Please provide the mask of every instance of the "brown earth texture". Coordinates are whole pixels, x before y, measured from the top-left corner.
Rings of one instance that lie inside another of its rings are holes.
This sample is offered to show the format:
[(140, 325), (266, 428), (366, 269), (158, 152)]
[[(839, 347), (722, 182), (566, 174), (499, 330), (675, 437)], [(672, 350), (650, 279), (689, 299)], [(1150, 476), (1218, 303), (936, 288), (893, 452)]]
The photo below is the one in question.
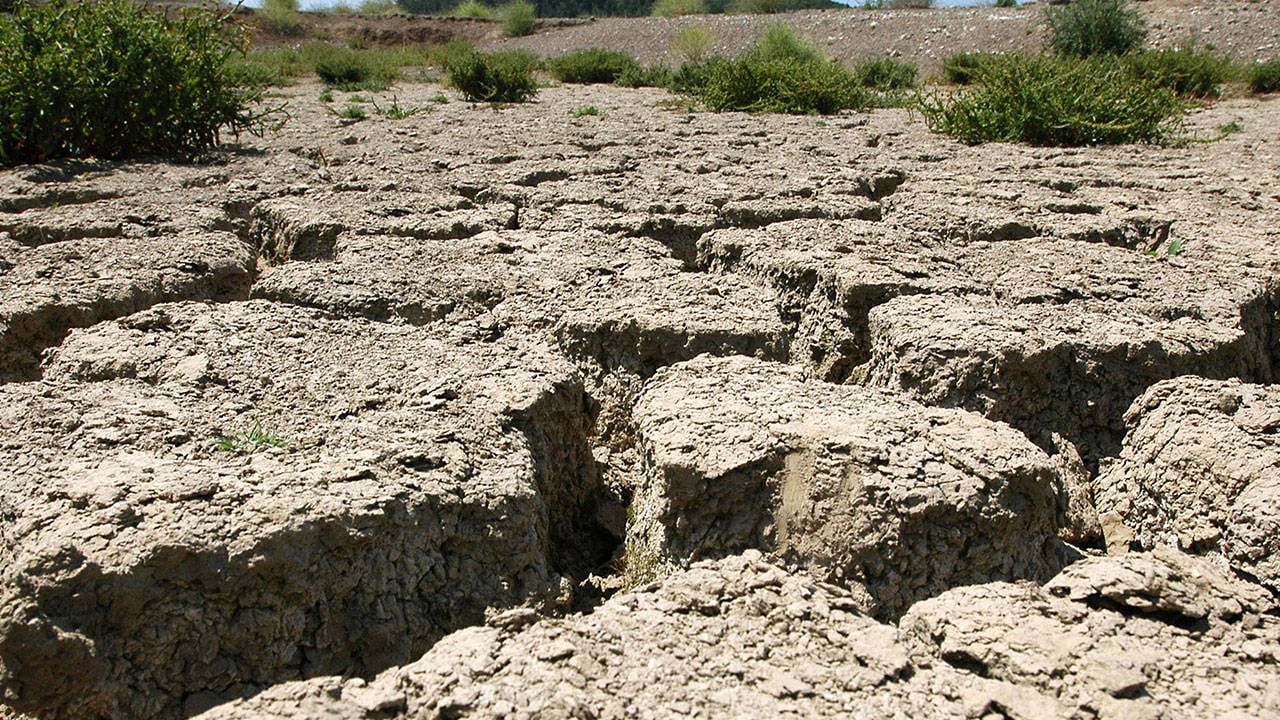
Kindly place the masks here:
[[(1190, 112), (1188, 145), (1058, 149), (1002, 144), (967, 146), (931, 132), (912, 111), (891, 108), (822, 118), (695, 112), (663, 90), (550, 85), (528, 104), (472, 105), (444, 85), (407, 81), (372, 100), (425, 109), (404, 119), (341, 120), (311, 81), (271, 96), (289, 115), (278, 132), (233, 139), (211, 163), (70, 161), (0, 170), (0, 704), (0, 717), (148, 719), (455, 718), (1278, 718), (1280, 707), (1280, 96), (1228, 97)], [(797, 27), (922, 60), (1015, 27), (1033, 27), (1032, 8), (799, 14)], [(1189, 27), (1244, 56), (1277, 54), (1273, 3), (1148, 6), (1171, 39)], [(613, 19), (559, 26), (504, 45), (558, 50), (602, 42), (662, 54), (678, 21)], [(854, 27), (892, 28), (904, 16), (953, 28), (923, 37), (860, 36)], [(718, 18), (723, 26), (764, 27), (762, 18)]]

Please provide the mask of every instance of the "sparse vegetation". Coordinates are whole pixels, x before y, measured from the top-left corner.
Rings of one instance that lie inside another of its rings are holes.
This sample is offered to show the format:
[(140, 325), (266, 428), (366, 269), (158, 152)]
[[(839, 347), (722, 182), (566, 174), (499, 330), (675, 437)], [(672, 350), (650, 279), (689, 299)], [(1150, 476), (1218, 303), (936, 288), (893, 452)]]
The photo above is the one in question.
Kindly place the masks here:
[(255, 420), (251, 425), (226, 436), (220, 437), (215, 445), (219, 450), (233, 452), (251, 452), (263, 448), (271, 447), (282, 448), (288, 446), (288, 441), (275, 431), (264, 426), (259, 420)]
[(398, 101), (398, 97), (393, 95), (391, 102), (385, 106), (379, 105), (376, 101), (372, 101), (375, 113), (392, 120), (402, 120), (426, 111), (426, 108), (419, 106), (407, 106), (401, 105)]
[(706, 0), (656, 0), (652, 8), (651, 15), (659, 17), (676, 17), (690, 15), (708, 14), (709, 10)]
[(1138, 77), (1171, 89), (1180, 96), (1196, 98), (1214, 98), (1220, 95), (1222, 85), (1230, 80), (1235, 72), (1231, 62), (1206, 50), (1197, 50), (1189, 45), (1180, 49), (1150, 50), (1133, 53), (1125, 57), (1132, 72)]
[(536, 8), (532, 3), (525, 0), (512, 0), (498, 8), (497, 15), (501, 21), (504, 33), (509, 37), (518, 37), (531, 34), (536, 29)]
[(1132, 143), (1168, 143), (1180, 140), (1183, 105), (1171, 89), (1136, 77), (1125, 64), (1110, 58), (1083, 58), (1008, 55), (983, 64), (974, 75), (975, 86), (952, 97), (939, 93), (923, 98), (918, 106), (931, 128), (969, 142), (1024, 142), (1036, 145), (1067, 146)]
[(467, 100), (475, 102), (523, 102), (533, 97), (537, 91), (537, 84), (533, 74), (537, 64), (537, 59), (525, 52), (512, 52), (482, 53), (470, 51), (457, 55), (449, 60), (446, 69), (451, 84), (461, 92)]
[(638, 71), (641, 67), (634, 57), (624, 52), (597, 48), (590, 48), (569, 53), (548, 62), (548, 68), (554, 77), (561, 82), (578, 84), (613, 83), (625, 73)]
[(354, 103), (350, 103), (343, 110), (338, 113), (338, 116), (344, 119), (359, 121), (368, 118), (368, 111), (361, 105)]
[(12, 15), (0, 16), (0, 154), (0, 164), (36, 162), (63, 157), (119, 158), (153, 154), (191, 157), (216, 145), (223, 129), (236, 133), (261, 127), (262, 116), (251, 109), (260, 93), (241, 87), (242, 77), (228, 68), (227, 58), (242, 52), (244, 36), (209, 10), (187, 10), (173, 20), (156, 10), (125, 0), (100, 0), (90, 3), (53, 0), (46, 3), (20, 3)]
[(823, 56), (816, 46), (800, 38), (786, 24), (775, 24), (746, 53), (734, 60), (714, 59), (705, 63), (686, 64), (673, 80), (673, 86), (694, 95), (710, 109), (716, 111), (733, 110), (798, 114), (830, 114), (846, 108), (860, 106), (866, 98), (853, 75), (845, 68)]
[(856, 63), (852, 73), (859, 86), (879, 90), (901, 90), (913, 88), (917, 86), (918, 69), (915, 65), (886, 56), (868, 59)]
[(603, 114), (596, 106), (584, 106), (575, 109), (572, 113), (572, 115), (575, 119), (590, 116), (602, 116)]
[(1269, 93), (1280, 92), (1280, 57), (1268, 62), (1256, 63), (1248, 68), (1246, 73), (1248, 85), (1251, 91), (1255, 93)]
[(1127, 0), (1079, 0), (1067, 5), (1046, 7), (1044, 18), (1050, 33), (1049, 43), (1053, 50), (1060, 54), (1081, 57), (1109, 54), (1121, 55), (1139, 48), (1146, 37), (1145, 22), (1140, 12), (1129, 6)]
[[(231, 68), (245, 82), (260, 86), (292, 84), (295, 78), (314, 72), (330, 84), (345, 89), (382, 90), (400, 76), (400, 68), (407, 66), (419, 66), (432, 62), (442, 62), (438, 58), (457, 50), (450, 46), (421, 47), (405, 46), (393, 48), (354, 50), (325, 42), (310, 42), (298, 46), (255, 51), (242, 58), (232, 59)], [(358, 81), (341, 81), (340, 77), (364, 77)]]

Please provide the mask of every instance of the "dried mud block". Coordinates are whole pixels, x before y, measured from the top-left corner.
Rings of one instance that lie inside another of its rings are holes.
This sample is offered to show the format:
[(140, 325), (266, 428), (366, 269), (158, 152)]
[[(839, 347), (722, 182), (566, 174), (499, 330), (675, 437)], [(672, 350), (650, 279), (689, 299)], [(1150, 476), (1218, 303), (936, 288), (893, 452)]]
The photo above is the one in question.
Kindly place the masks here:
[(753, 554), (697, 564), (688, 571), (636, 591), (615, 597), (589, 615), (542, 621), (516, 613), (498, 617), (492, 626), (465, 629), (444, 639), (418, 661), (387, 672), (369, 682), (332, 677), (285, 685), (205, 713), (199, 720), (431, 718), (456, 717), (506, 719), (585, 717), (605, 719), (679, 717), (965, 717), (965, 706), (955, 699), (965, 680), (953, 672), (932, 673), (913, 666), (895, 636), (895, 629), (860, 615), (848, 593), (800, 575), (790, 575)]
[(1052, 433), (1058, 433), (1077, 445), (1086, 463), (1094, 468), (1100, 458), (1116, 454), (1124, 431), (1123, 415), (1130, 403), (1150, 385), (1168, 377), (1194, 372), (1226, 376), (1257, 371), (1256, 342), (1240, 329), (1188, 316), (1162, 320), (1120, 303), (1091, 310), (1087, 304), (1004, 304), (983, 297), (935, 295), (894, 298), (869, 312), (869, 330), (873, 344), (871, 358), (857, 375), (868, 385), (902, 391), (926, 404), (969, 409), (1020, 428), (1043, 447), (1052, 447)]
[(866, 320), (871, 309), (898, 295), (940, 291), (977, 289), (977, 285), (957, 273), (951, 251), (933, 247), (928, 237), (869, 221), (850, 220), (838, 222), (800, 221), (781, 223), (757, 230), (720, 230), (704, 234), (698, 245), (698, 265), (712, 271), (737, 273), (770, 285), (779, 296), (786, 320), (796, 328), (790, 350), (793, 362), (809, 366), (819, 378), (841, 382), (870, 355)]
[(999, 583), (955, 589), (914, 606), (900, 621), (903, 640), (919, 663), (929, 656), (980, 676), (1036, 690), (1056, 699), (1064, 708), (1052, 717), (1146, 718), (1273, 717), (1280, 714), (1280, 676), (1274, 670), (1280, 647), (1280, 620), (1269, 592), (1174, 550), (1115, 558), (1091, 558), (1072, 565), (1045, 586)]
[(880, 616), (895, 616), (913, 602), (957, 585), (1009, 578), (1047, 578), (1060, 566), (1056, 539), (1060, 478), (1049, 458), (1015, 430), (968, 412), (928, 408), (883, 391), (809, 381), (795, 368), (738, 357), (722, 359), (703, 357), (659, 371), (645, 388), (634, 413), (645, 476), (633, 502), (628, 533), (628, 560), (635, 568), (658, 563), (681, 563), (758, 546), (843, 584), (865, 587), (867, 608)]
[(169, 718), (204, 709), (217, 699), (276, 682), (319, 674), (365, 674), (411, 659), (448, 631), (480, 621), (485, 610), (558, 595), (557, 555), (590, 539), (579, 522), (594, 489), (581, 382), (571, 364), (541, 342), (511, 334), (493, 343), (458, 342), (420, 328), (331, 319), (311, 310), (252, 301), (209, 306), (191, 303), (164, 306), (73, 334), (50, 362), (46, 381), (0, 387), (0, 459), (9, 469), (0, 483), (0, 696), (15, 708), (47, 718)]
[(645, 238), (622, 238), (595, 233), (500, 231), (459, 240), (441, 241), (343, 234), (335, 239), (332, 262), (293, 262), (266, 270), (253, 290), (253, 296), (321, 308), (341, 316), (399, 320), (419, 324), (445, 319), (489, 326), (494, 333), (512, 326), (552, 330), (570, 356), (607, 372), (621, 368), (646, 377), (657, 368), (704, 352), (753, 354), (777, 359), (785, 353), (786, 335), (773, 291), (743, 279), (689, 272), (658, 242)]
[(351, 193), (312, 193), (303, 197), (268, 200), (257, 204), (251, 212), (250, 234), (265, 258), (275, 263), (297, 260), (325, 260), (333, 257), (335, 243), (340, 234), (404, 237), (425, 240), (451, 240), (471, 237), (485, 231), (512, 227), (516, 221), (516, 207), (505, 202), (479, 206), (469, 198), (442, 190), (425, 190), (417, 193), (382, 192), (365, 194)]
[(223, 300), (247, 298), (254, 271), (254, 252), (230, 232), (188, 232), (150, 237), (112, 238), (87, 238), (13, 250), (7, 269), (0, 269), (0, 382), (37, 378), (42, 351), (60, 342), (71, 329), (127, 315), (159, 303), (180, 300)]
[[(1155, 385), (1135, 401), (1124, 418), (1129, 429), (1120, 457), (1104, 468), (1094, 485), (1099, 513), (1128, 529), (1140, 548), (1170, 543), (1190, 553), (1220, 555), (1236, 570), (1246, 573), (1274, 591), (1280, 591), (1280, 434), (1280, 387), (1248, 384), (1233, 380), (1218, 381), (1184, 376)], [(1129, 545), (1109, 537), (1110, 545)]]

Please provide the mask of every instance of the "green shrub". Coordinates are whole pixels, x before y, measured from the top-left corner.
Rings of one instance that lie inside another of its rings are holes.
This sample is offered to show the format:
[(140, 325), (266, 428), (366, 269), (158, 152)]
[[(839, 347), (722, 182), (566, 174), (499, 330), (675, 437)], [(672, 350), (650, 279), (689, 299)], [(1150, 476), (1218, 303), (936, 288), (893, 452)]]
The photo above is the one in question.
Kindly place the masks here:
[(1105, 57), (1079, 59), (1050, 56), (1029, 57), (1010, 55), (983, 64), (975, 74), (975, 86), (952, 97), (937, 93), (921, 99), (919, 107), (930, 127), (966, 142), (1024, 142), (1036, 145), (1069, 146), (1142, 142), (1165, 143), (1180, 139), (1183, 104), (1170, 89), (1136, 77), (1121, 60)]
[(501, 52), (485, 54), (472, 51), (467, 53), (461, 53), (449, 60), (446, 68), (451, 84), (464, 94), (465, 99), (475, 102), (524, 102), (537, 93), (537, 84), (533, 76), (538, 61), (533, 56), (523, 52)]
[(1252, 93), (1269, 93), (1280, 92), (1280, 58), (1263, 63), (1256, 63), (1247, 69), (1247, 80)]
[(264, 0), (261, 7), (255, 11), (255, 18), (260, 29), (273, 34), (287, 36), (303, 35), (305, 31), (297, 0)]
[(674, 17), (707, 14), (709, 10), (706, 0), (655, 0), (650, 14), (656, 17)]
[(1008, 8), (1017, 7), (1017, 0), (994, 0), (994, 7), (1001, 8)]
[(949, 83), (961, 85), (966, 85), (971, 82), (976, 72), (986, 63), (993, 60), (998, 61), (1003, 56), (998, 54), (985, 52), (963, 52), (944, 58), (941, 64), (943, 77)]
[(1145, 22), (1140, 12), (1130, 7), (1127, 0), (1078, 0), (1070, 4), (1058, 7), (1047, 6), (1044, 17), (1050, 33), (1050, 44), (1054, 51), (1060, 54), (1082, 57), (1104, 54), (1120, 55), (1138, 48), (1146, 37)]
[(190, 157), (216, 145), (223, 128), (235, 132), (260, 128), (262, 117), (249, 109), (260, 95), (239, 85), (241, 78), (228, 65), (228, 58), (243, 51), (244, 36), (208, 10), (187, 10), (174, 19), (126, 0), (98, 0), (94, 2), (51, 0), (47, 3), (20, 3), (13, 15), (0, 17), (0, 159), (0, 164), (39, 162), (54, 158), (91, 156), (117, 158), (156, 154)]
[(1187, 47), (1179, 49), (1142, 51), (1125, 57), (1132, 72), (1138, 77), (1171, 89), (1180, 96), (1199, 98), (1212, 98), (1220, 96), (1221, 85), (1231, 79), (1234, 69), (1231, 61), (1208, 52)]
[(536, 10), (533, 4), (524, 0), (513, 0), (498, 8), (498, 15), (501, 19), (504, 34), (510, 37), (518, 37), (531, 34), (536, 26)]
[(860, 86), (871, 89), (882, 90), (900, 90), (914, 88), (917, 84), (918, 68), (913, 64), (897, 60), (888, 56), (864, 60), (856, 63), (852, 72), (855, 79)]
[(657, 65), (646, 68), (638, 65), (634, 68), (630, 68), (618, 75), (614, 82), (617, 86), (630, 88), (647, 87), (669, 87), (672, 76), (671, 70), (665, 66)]
[(584, 106), (575, 109), (571, 114), (576, 119), (589, 116), (602, 116), (603, 114), (596, 106)]
[(578, 84), (613, 83), (620, 76), (629, 71), (636, 72), (641, 67), (635, 58), (625, 52), (594, 48), (569, 53), (548, 62), (548, 68), (554, 77), (561, 82)]
[(795, 114), (828, 114), (863, 104), (865, 97), (852, 74), (840, 65), (825, 58), (815, 46), (799, 38), (787, 26), (780, 24), (772, 27), (745, 53), (734, 61), (717, 59), (701, 64), (686, 63), (678, 75), (686, 75), (676, 81), (687, 83), (688, 90), (713, 111), (738, 110), (752, 112), (773, 112)]
[(671, 43), (671, 50), (685, 62), (701, 62), (706, 60), (716, 41), (716, 34), (713, 29), (704, 25), (688, 25), (680, 30), (674, 37)]
[(447, 16), (454, 17), (478, 19), (492, 19), (494, 16), (494, 9), (479, 0), (464, 0), (446, 13)]
[(315, 61), (314, 70), (317, 76), (326, 84), (346, 91), (359, 90), (384, 90), (399, 76), (399, 68), (376, 54), (331, 46), (332, 50), (327, 52)]

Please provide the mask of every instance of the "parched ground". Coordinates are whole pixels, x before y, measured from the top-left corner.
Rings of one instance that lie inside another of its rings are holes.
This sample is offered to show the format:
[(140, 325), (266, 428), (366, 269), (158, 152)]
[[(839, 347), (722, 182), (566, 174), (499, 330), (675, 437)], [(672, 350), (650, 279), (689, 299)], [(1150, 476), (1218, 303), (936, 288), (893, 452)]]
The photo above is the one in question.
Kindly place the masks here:
[(38, 718), (309, 717), (1275, 717), (1280, 714), (1280, 616), (1276, 611), (1280, 400), (1280, 97), (1226, 99), (1190, 114), (1187, 146), (1059, 149), (953, 143), (905, 109), (804, 118), (694, 112), (662, 90), (547, 87), (528, 105), (470, 105), (436, 84), (404, 84), (373, 99), (422, 111), (402, 119), (341, 120), (312, 83), (279, 92), (290, 121), (266, 138), (242, 137), (212, 164), (75, 161), (0, 172), (0, 549), (0, 700)]

